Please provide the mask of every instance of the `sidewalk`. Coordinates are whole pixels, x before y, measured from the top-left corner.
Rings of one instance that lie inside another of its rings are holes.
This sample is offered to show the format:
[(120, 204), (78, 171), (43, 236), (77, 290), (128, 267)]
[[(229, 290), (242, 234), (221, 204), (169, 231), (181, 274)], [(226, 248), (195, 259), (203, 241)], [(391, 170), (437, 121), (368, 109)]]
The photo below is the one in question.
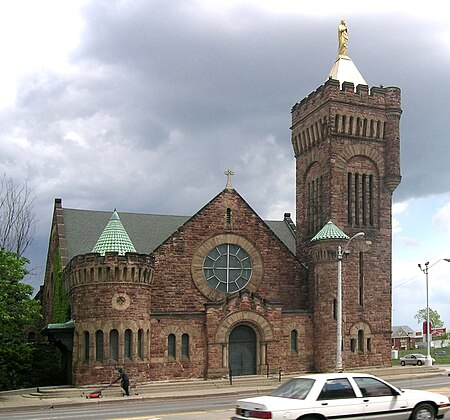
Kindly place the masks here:
[[(141, 400), (210, 397), (216, 395), (235, 395), (237, 399), (245, 395), (254, 394), (267, 394), (280, 384), (277, 376), (270, 377), (260, 376), (234, 377), (231, 385), (229, 379), (207, 380), (197, 379), (173, 381), (150, 382), (131, 386), (130, 397), (122, 397), (121, 388), (117, 385), (109, 387), (102, 392), (102, 398), (86, 398), (88, 394), (102, 388), (102, 386), (76, 387), (63, 386), (59, 387), (46, 387), (8, 391), (0, 392), (0, 410), (4, 411), (22, 409), (28, 410), (35, 409), (50, 408), (83, 404), (105, 404), (128, 400)], [(443, 375), (449, 376), (450, 366), (439, 365), (430, 367), (416, 366), (364, 369), (360, 371), (372, 374), (388, 381), (393, 380)], [(283, 381), (294, 375), (287, 375), (282, 377)]]

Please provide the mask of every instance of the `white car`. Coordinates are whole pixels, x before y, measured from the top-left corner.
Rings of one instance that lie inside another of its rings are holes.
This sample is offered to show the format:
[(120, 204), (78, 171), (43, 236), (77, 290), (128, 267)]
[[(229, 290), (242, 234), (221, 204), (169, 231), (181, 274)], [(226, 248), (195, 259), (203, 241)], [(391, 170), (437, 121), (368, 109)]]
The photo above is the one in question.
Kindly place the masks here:
[(448, 396), (425, 391), (400, 389), (372, 375), (360, 373), (328, 373), (304, 375), (292, 378), (284, 383), (270, 395), (238, 400), (235, 413), (231, 420), (267, 419), (278, 420), (311, 420), (344, 419), (358, 420), (367, 419), (379, 420), (383, 419), (396, 420), (432, 420), (443, 417), (450, 409), (450, 402)]

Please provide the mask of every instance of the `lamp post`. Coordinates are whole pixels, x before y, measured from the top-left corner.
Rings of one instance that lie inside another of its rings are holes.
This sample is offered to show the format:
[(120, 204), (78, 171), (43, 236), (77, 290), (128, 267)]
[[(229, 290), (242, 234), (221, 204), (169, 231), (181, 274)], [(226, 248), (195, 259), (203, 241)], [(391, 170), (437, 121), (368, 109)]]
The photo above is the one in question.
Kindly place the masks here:
[(339, 244), (337, 252), (338, 270), (337, 298), (336, 301), (336, 307), (337, 315), (336, 313), (337, 323), (337, 331), (336, 354), (336, 371), (339, 372), (343, 371), (342, 364), (342, 263), (343, 257), (347, 251), (348, 247), (352, 240), (356, 239), (360, 239), (364, 238), (364, 232), (358, 232), (350, 238), (346, 244), (343, 249)]
[(432, 366), (432, 360), (430, 352), (430, 331), (429, 308), (429, 294), (428, 271), (432, 266), (443, 260), (449, 262), (450, 262), (450, 259), (443, 259), (436, 261), (430, 268), (429, 266), (429, 261), (424, 264), (425, 268), (422, 268), (421, 264), (417, 264), (420, 270), (425, 273), (426, 279), (426, 332), (427, 354), (425, 360), (425, 366)]

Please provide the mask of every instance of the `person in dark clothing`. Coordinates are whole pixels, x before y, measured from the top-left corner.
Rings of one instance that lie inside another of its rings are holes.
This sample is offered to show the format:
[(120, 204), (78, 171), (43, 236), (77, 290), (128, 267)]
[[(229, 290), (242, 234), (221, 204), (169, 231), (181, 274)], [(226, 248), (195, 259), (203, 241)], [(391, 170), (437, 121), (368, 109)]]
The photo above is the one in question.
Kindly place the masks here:
[(119, 377), (113, 382), (117, 382), (120, 380), (121, 387), (122, 387), (124, 391), (126, 396), (129, 396), (129, 378), (127, 374), (123, 369), (119, 368), (118, 370), (119, 374)]

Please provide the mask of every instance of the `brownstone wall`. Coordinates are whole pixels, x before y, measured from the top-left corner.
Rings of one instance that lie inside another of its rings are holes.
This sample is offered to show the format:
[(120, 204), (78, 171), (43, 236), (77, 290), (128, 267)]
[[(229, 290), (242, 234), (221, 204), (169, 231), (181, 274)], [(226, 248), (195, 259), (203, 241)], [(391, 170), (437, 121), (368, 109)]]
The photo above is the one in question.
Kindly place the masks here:
[[(308, 240), (323, 226), (318, 226), (316, 232), (308, 232), (308, 180), (322, 177), (323, 189), (320, 199), (323, 225), (330, 219), (350, 237), (363, 230), (371, 246), (364, 242), (351, 244), (350, 253), (343, 261), (343, 357), (344, 367), (390, 365), (391, 295), (391, 264), (392, 258), (391, 241), (392, 227), (391, 222), (392, 194), (400, 180), (399, 138), (400, 92), (399, 88), (385, 88), (358, 86), (355, 91), (353, 84), (344, 82), (341, 89), (338, 80), (329, 80), (292, 109), (292, 142), (296, 156), (297, 246), (297, 256), (310, 266), (309, 294), (314, 310), (314, 361), (316, 370), (329, 370), (334, 367), (336, 350), (336, 322), (333, 316), (333, 301), (336, 297), (337, 281), (337, 267), (336, 254), (338, 245), (345, 246), (345, 241), (310, 244)], [(347, 211), (347, 172), (366, 173), (374, 176), (373, 200), (375, 204), (373, 225), (356, 225), (349, 223)], [(351, 342), (358, 330), (364, 331), (366, 339), (370, 339), (370, 351), (366, 348), (362, 351), (351, 351)], [(364, 304), (360, 305), (358, 300), (359, 276), (359, 252), (364, 252)]]

